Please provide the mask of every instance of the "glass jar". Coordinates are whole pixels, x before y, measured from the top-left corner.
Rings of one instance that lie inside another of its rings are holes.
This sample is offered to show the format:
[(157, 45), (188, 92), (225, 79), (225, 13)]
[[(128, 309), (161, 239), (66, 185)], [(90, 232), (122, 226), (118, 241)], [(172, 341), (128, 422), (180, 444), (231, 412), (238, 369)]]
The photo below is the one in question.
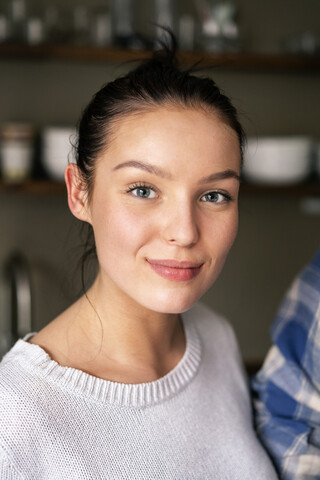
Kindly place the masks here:
[(9, 33), (9, 37), (10, 41), (15, 42), (26, 42), (27, 24), (27, 15), (26, 8), (27, 10), (26, 0), (8, 0), (8, 11)]
[(112, 0), (112, 12), (114, 24), (114, 30), (116, 38), (121, 39), (127, 38), (133, 35), (134, 31), (133, 22), (134, 4), (133, 0)]
[(162, 27), (167, 28), (177, 35), (177, 25), (175, 3), (169, 0), (154, 0), (153, 5), (154, 13), (155, 35), (155, 44), (157, 48), (159, 41), (166, 40), (167, 33)]
[(9, 123), (2, 126), (0, 130), (0, 157), (1, 173), (3, 181), (10, 183), (18, 183), (23, 181), (30, 177), (32, 171), (35, 133), (34, 129), (30, 124), (13, 123)]
[(136, 33), (134, 24), (136, 8), (135, 0), (112, 0), (111, 5), (111, 10), (113, 23), (114, 39), (114, 43), (118, 46), (133, 50), (141, 49), (146, 47), (145, 39)]

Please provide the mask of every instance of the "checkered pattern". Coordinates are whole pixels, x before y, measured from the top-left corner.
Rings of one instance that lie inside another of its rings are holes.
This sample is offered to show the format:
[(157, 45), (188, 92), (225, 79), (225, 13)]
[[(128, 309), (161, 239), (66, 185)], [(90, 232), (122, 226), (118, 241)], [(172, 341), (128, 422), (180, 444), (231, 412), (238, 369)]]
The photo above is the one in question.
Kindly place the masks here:
[(279, 311), (273, 327), (272, 336), (274, 344), (269, 353), (261, 370), (253, 380), (254, 401), (256, 410), (258, 433), (276, 465), (281, 478), (286, 480), (297, 479), (320, 479), (320, 249), (315, 257), (296, 279), (289, 290)]

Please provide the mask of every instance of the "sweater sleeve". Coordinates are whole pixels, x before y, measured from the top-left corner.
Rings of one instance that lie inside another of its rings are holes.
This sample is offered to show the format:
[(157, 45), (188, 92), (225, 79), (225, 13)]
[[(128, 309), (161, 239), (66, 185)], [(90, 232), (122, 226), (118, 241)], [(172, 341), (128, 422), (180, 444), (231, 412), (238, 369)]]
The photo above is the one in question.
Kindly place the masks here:
[(304, 269), (291, 286), (278, 313), (273, 329), (273, 345), (261, 370), (253, 380), (254, 400), (258, 433), (278, 468), (281, 479), (290, 480), (300, 478), (305, 480), (318, 479), (320, 470), (320, 305), (320, 250), (313, 262)]
[(0, 479), (3, 480), (24, 480), (23, 478), (17, 470), (11, 463), (8, 458), (5, 452), (0, 448)]

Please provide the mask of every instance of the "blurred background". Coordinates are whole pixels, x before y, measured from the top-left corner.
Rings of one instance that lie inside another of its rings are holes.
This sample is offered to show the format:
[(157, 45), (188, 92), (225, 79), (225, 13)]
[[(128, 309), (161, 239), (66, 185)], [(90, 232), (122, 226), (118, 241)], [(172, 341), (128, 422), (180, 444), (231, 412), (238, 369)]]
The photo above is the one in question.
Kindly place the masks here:
[(246, 363), (252, 370), (260, 364), (270, 344), (270, 327), (279, 304), (294, 276), (314, 255), (320, 244), (320, 2), (316, 0), (268, 0), (222, 2), (206, 0), (116, 0), (112, 1), (88, 0), (0, 0), (0, 329), (0, 357), (16, 338), (31, 330), (38, 330), (74, 300), (81, 290), (79, 263), (85, 237), (78, 223), (69, 213), (62, 178), (68, 155), (71, 160), (70, 141), (74, 141), (75, 127), (81, 111), (100, 87), (132, 66), (131, 60), (145, 57), (149, 49), (157, 46), (162, 34), (155, 24), (167, 25), (177, 34), (183, 63), (190, 65), (200, 59), (207, 74), (213, 77), (236, 105), (249, 139), (241, 189), (239, 234), (221, 277), (203, 299), (206, 303), (229, 319), (235, 328)]

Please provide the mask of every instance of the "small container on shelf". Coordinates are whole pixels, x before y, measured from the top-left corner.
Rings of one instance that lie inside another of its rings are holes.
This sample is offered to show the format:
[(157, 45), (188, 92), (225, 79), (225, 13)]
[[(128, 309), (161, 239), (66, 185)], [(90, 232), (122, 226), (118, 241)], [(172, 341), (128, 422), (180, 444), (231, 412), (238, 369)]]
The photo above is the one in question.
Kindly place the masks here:
[(0, 12), (0, 44), (7, 41), (9, 38), (9, 22), (7, 16), (2, 12)]
[(27, 22), (26, 31), (26, 37), (27, 43), (31, 45), (35, 45), (43, 43), (45, 36), (44, 27), (44, 23), (41, 17), (33, 16), (28, 18)]
[(91, 39), (90, 38), (91, 33), (90, 30), (90, 17), (89, 10), (86, 6), (79, 4), (74, 7), (72, 13), (72, 32), (71, 43), (78, 45), (86, 45), (90, 44)]
[(239, 28), (236, 20), (237, 8), (234, 2), (214, 2), (211, 0), (194, 0), (196, 5), (200, 22), (198, 30), (198, 41), (200, 48), (201, 48), (210, 53), (233, 52), (238, 52), (240, 48), (239, 35)]
[(191, 51), (194, 49), (195, 35), (195, 22), (193, 16), (186, 14), (182, 14), (179, 19), (179, 33), (178, 37), (179, 45), (179, 49), (187, 51)]
[(26, 43), (27, 25), (27, 5), (26, 0), (8, 0), (7, 6), (8, 8), (9, 35), (8, 37), (9, 41), (16, 43)]
[(1, 176), (3, 181), (7, 183), (19, 183), (29, 178), (30, 178), (33, 166), (34, 152), (35, 129), (32, 125), (24, 123), (6, 123), (0, 129), (0, 154)]
[(93, 14), (92, 22), (91, 27), (91, 43), (95, 46), (101, 47), (106, 46), (111, 46), (113, 42), (113, 38), (112, 21), (111, 13), (107, 10), (105, 11), (98, 11)]
[(174, 3), (169, 0), (153, 0), (153, 18), (154, 16), (153, 22), (155, 26), (155, 43), (156, 49), (168, 36), (168, 34), (162, 27), (166, 28), (177, 34), (177, 16), (176, 9)]
[(147, 42), (145, 38), (136, 32), (135, 25), (135, 14), (138, 9), (136, 7), (136, 0), (111, 0), (111, 12), (113, 24), (113, 30), (114, 34), (113, 38), (115, 46), (132, 50), (140, 50), (147, 47)]

